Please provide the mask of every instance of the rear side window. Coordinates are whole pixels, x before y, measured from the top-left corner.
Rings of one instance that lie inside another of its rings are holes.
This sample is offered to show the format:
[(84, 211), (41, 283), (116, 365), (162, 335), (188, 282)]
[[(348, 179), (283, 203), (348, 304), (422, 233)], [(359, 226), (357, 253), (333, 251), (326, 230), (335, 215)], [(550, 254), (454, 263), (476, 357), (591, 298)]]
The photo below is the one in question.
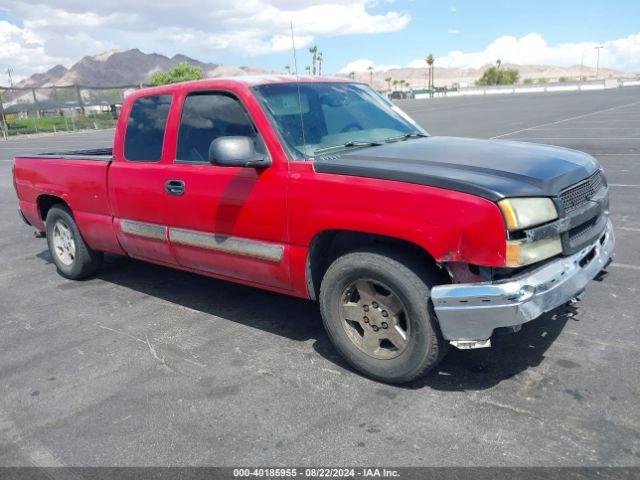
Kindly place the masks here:
[(134, 161), (157, 161), (161, 159), (164, 135), (172, 96), (167, 94), (142, 97), (137, 99), (132, 108), (128, 122), (125, 137), (124, 155), (127, 160)]
[(199, 93), (187, 96), (184, 103), (178, 138), (177, 160), (192, 162), (207, 162), (209, 147), (212, 141), (221, 136), (246, 136), (256, 138), (256, 130), (240, 102), (231, 96), (219, 93)]

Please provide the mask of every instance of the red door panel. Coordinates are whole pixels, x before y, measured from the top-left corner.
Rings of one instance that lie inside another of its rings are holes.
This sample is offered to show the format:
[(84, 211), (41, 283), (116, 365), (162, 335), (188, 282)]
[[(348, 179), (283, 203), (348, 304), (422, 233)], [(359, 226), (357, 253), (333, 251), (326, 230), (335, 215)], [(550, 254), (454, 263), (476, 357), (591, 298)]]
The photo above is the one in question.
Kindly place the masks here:
[(183, 196), (172, 196), (167, 198), (165, 214), (168, 219), (169, 233), (175, 258), (181, 265), (214, 273), (281, 288), (289, 287), (288, 253), (286, 243), (285, 178), (275, 169), (258, 170), (251, 168), (223, 167), (208, 165), (175, 164), (166, 170), (167, 179), (182, 180), (186, 186)]
[(114, 228), (120, 244), (129, 255), (170, 264), (175, 264), (166, 232), (166, 219), (164, 212), (167, 194), (165, 188), (166, 164), (163, 162), (167, 156), (166, 144), (169, 143), (170, 133), (165, 131), (172, 103), (172, 96), (168, 94), (141, 95), (122, 112), (117, 131), (114, 152), (115, 159), (109, 170), (108, 184), (109, 196), (114, 217)]

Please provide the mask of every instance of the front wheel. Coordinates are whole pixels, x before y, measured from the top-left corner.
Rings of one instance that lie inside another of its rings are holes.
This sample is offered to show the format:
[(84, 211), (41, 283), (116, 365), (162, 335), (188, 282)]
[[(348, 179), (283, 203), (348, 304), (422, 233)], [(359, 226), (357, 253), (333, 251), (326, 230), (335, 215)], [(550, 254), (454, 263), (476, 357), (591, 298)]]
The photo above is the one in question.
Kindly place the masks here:
[(445, 345), (430, 305), (430, 285), (435, 284), (435, 276), (423, 262), (408, 255), (404, 255), (389, 249), (377, 249), (373, 248), (349, 253), (340, 257), (330, 266), (322, 280), (319, 299), (324, 325), (334, 346), (354, 368), (375, 379), (390, 383), (405, 383), (421, 377), (437, 364), (445, 353)]
[(103, 254), (93, 250), (87, 245), (81, 235), (74, 219), (69, 209), (63, 206), (55, 205), (49, 211), (46, 218), (47, 240), (50, 253), (59, 273), (67, 278), (76, 280), (88, 277), (98, 271), (102, 264)]

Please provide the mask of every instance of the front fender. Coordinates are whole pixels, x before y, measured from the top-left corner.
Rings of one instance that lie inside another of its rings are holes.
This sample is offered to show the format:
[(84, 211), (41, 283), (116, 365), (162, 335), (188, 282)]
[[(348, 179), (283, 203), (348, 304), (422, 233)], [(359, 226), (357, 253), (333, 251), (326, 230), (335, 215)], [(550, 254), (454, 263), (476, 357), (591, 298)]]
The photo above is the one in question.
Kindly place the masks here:
[(308, 170), (299, 173), (289, 190), (290, 232), (291, 243), (308, 247), (315, 236), (326, 230), (344, 230), (375, 234), (401, 239), (418, 245), (430, 254), (438, 262), (454, 261), (496, 267), (505, 266), (506, 232), (503, 217), (497, 205), (491, 201), (472, 195), (440, 188), (393, 181), (328, 174), (320, 174)]

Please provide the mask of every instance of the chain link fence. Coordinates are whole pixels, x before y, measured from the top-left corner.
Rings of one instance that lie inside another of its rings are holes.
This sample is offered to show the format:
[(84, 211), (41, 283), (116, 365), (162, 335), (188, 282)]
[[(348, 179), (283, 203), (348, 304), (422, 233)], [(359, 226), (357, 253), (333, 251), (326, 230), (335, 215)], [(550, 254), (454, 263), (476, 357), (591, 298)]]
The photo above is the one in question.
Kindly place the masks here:
[(144, 85), (132, 85), (108, 87), (93, 87), (77, 85), (51, 87), (35, 88), (0, 87), (0, 138), (8, 138), (12, 136), (37, 133), (53, 133), (78, 130), (111, 128), (115, 126), (124, 98), (131, 92)]

